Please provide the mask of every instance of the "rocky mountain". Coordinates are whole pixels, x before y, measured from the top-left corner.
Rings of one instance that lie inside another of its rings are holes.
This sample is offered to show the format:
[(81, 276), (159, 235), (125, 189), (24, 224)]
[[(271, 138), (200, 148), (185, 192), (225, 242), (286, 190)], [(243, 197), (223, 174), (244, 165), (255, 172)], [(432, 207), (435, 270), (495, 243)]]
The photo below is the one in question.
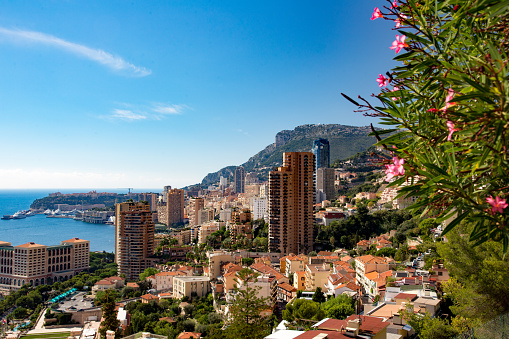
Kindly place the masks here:
[[(241, 165), (245, 168), (246, 172), (256, 172), (261, 180), (266, 180), (269, 172), (275, 167), (282, 165), (282, 158), (283, 152), (297, 152), (310, 151), (314, 140), (321, 138), (328, 139), (330, 146), (330, 155), (331, 163), (338, 159), (345, 159), (359, 152), (365, 151), (376, 142), (375, 137), (367, 135), (372, 131), (369, 126), (358, 127), (354, 126), (348, 126), (337, 124), (323, 124), (313, 125), (310, 124), (298, 126), (293, 130), (284, 130), (277, 133), (275, 137), (275, 142), (250, 158), (248, 161)], [(233, 176), (234, 166), (228, 166), (214, 173), (209, 173), (202, 181), (201, 185), (206, 185), (218, 182), (221, 176), (226, 177)]]

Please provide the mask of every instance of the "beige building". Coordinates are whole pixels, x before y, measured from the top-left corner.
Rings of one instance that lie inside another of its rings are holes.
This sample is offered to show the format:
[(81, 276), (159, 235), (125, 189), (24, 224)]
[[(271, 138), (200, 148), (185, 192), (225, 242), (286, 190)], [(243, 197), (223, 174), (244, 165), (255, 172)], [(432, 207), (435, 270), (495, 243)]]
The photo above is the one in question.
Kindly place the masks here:
[(167, 226), (175, 225), (179, 225), (183, 223), (184, 219), (184, 198), (185, 192), (181, 189), (172, 189), (167, 192), (167, 201), (166, 205), (167, 211)]
[(212, 279), (216, 278), (222, 275), (221, 266), (227, 263), (232, 263), (236, 261), (232, 253), (220, 250), (215, 251), (206, 253), (209, 260), (209, 277)]
[(115, 205), (116, 212), (115, 249), (115, 259), (118, 266), (118, 275), (124, 274), (130, 280), (136, 280), (144, 270), (152, 265), (152, 260), (149, 258), (153, 255), (154, 247), (154, 224), (152, 221), (152, 214), (148, 203), (136, 202), (124, 202)]
[(334, 181), (335, 177), (335, 170), (332, 168), (318, 168), (316, 174), (316, 189), (321, 191), (325, 193), (326, 200), (334, 200), (336, 196), (335, 191)]
[(215, 221), (210, 221), (200, 226), (198, 233), (198, 243), (205, 243), (208, 236), (217, 231), (223, 226), (224, 226), (224, 223)]
[(190, 297), (200, 297), (205, 296), (211, 291), (210, 282), (210, 278), (202, 276), (190, 277), (185, 277), (175, 276), (173, 279), (173, 297), (179, 299), (185, 296)]
[(305, 290), (310, 291), (314, 291), (319, 286), (323, 292), (327, 290), (328, 279), (330, 274), (330, 266), (327, 262), (323, 264), (314, 265), (308, 264), (305, 268)]
[(214, 214), (215, 216), (214, 209), (212, 209), (206, 208), (208, 209), (203, 209), (198, 211), (197, 214), (197, 225), (201, 225), (211, 220), (214, 220)]
[(204, 199), (202, 198), (194, 198), (191, 203), (192, 207), (192, 211), (194, 218), (189, 220), (193, 222), (193, 225), (199, 225), (199, 215), (198, 213), (199, 211), (204, 209)]
[(73, 238), (68, 240), (62, 241), (60, 245), (48, 246), (38, 244), (31, 242), (22, 245), (12, 246), (11, 243), (0, 241), (0, 288), (9, 289), (17, 289), (26, 284), (37, 286), (41, 284), (51, 284), (56, 281), (61, 281), (66, 280), (83, 271), (89, 269), (89, 241), (77, 238)]
[(182, 272), (178, 271), (174, 271), (170, 272), (160, 272), (147, 278), (146, 280), (151, 282), (152, 288), (153, 288), (160, 291), (164, 290), (168, 290), (173, 288), (173, 283), (174, 277), (182, 276), (186, 276), (186, 274)]
[[(362, 287), (366, 293), (374, 294), (372, 279), (379, 279), (378, 273), (383, 273), (389, 271), (391, 267), (387, 260), (384, 258), (371, 255), (366, 255), (355, 258), (356, 283)], [(372, 272), (376, 272), (371, 275), (368, 274)]]
[(284, 152), (283, 157), (283, 166), (269, 173), (269, 248), (271, 252), (279, 252), (285, 255), (289, 253), (307, 253), (313, 249), (313, 224), (314, 220), (313, 209), (315, 188), (313, 175), (314, 171), (314, 155), (310, 152)]
[(286, 258), (285, 263), (285, 274), (288, 278), (289, 277), (295, 273), (297, 271), (304, 271), (304, 267), (306, 263), (307, 259), (307, 257), (303, 257), (294, 255), (293, 254), (289, 254)]

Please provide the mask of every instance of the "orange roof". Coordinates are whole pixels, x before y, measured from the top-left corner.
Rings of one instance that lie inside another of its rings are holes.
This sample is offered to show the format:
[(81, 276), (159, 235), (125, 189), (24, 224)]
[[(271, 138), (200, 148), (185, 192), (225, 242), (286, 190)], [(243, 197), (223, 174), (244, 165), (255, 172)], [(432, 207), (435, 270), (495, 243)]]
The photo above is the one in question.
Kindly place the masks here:
[(201, 338), (201, 333), (193, 332), (183, 332), (177, 336), (177, 339), (182, 339), (197, 338)]
[(114, 285), (115, 283), (107, 279), (103, 279), (95, 283), (95, 285)]
[(373, 256), (374, 255), (365, 255), (363, 256), (357, 257), (356, 259), (365, 264), (386, 264), (387, 262), (385, 258)]
[(280, 283), (282, 284), (278, 284), (278, 287), (285, 290), (289, 292), (295, 292), (298, 290), (289, 284), (287, 283)]
[(133, 282), (128, 282), (127, 285), (127, 287), (138, 288), (139, 288), (139, 285), (137, 283)]
[(28, 243), (16, 246), (14, 247), (21, 248), (31, 248), (44, 246), (46, 245), (37, 244), (33, 242), (28, 242)]
[(144, 294), (146, 295), (142, 295), (140, 298), (147, 300), (150, 300), (159, 299), (158, 297), (151, 294)]
[(365, 278), (372, 281), (378, 278), (379, 276), (378, 272), (374, 271), (372, 272), (370, 272), (365, 274)]
[(362, 240), (358, 242), (357, 245), (360, 246), (370, 245), (370, 242), (367, 240)]
[(402, 299), (406, 300), (407, 299), (411, 301), (415, 299), (417, 296), (417, 294), (404, 293), (400, 293), (394, 297), (395, 301), (397, 299)]
[(85, 242), (89, 242), (86, 240), (84, 240), (77, 237), (73, 238), (68, 240), (66, 240), (62, 242), (69, 243), (74, 243)]

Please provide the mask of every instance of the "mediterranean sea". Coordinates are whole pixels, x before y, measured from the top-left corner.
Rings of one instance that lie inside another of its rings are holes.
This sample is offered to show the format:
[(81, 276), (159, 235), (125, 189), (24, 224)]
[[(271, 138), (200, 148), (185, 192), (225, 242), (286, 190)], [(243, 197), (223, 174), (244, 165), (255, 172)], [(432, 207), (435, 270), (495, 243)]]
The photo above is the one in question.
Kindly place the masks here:
[[(76, 237), (90, 241), (90, 251), (99, 251), (114, 252), (115, 232), (115, 227), (112, 225), (87, 223), (66, 218), (48, 218), (44, 215), (35, 215), (24, 219), (0, 220), (0, 241), (5, 241), (9, 242), (14, 246), (20, 245), (29, 242), (33, 242), (44, 245), (58, 245), (62, 241)], [(7, 214), (11, 215), (20, 210), (28, 210), (32, 202), (36, 199), (45, 197), (49, 194), (58, 191), (62, 193), (85, 193), (92, 189), (61, 190), (41, 189), (39, 190), (0, 190), (0, 217)], [(99, 192), (127, 193), (126, 190), (112, 189), (98, 189)], [(154, 192), (154, 190), (144, 190), (138, 192)]]

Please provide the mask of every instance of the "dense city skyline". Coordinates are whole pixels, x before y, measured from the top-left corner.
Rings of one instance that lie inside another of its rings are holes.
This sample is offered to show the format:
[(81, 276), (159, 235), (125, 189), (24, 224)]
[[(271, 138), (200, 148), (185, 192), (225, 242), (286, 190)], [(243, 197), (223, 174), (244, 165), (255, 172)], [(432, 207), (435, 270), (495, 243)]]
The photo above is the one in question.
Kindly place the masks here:
[[(305, 1), (276, 3), (186, 2), (125, 4), (120, 2), (38, 2), (5, 4), (0, 19), (0, 46), (2, 53), (0, 92), (0, 108), (3, 130), (0, 141), (4, 146), (3, 161), (0, 167), (0, 188), (92, 188), (185, 186), (199, 182), (208, 173), (230, 165), (240, 165), (273, 141), (277, 132), (304, 124), (331, 123), (359, 126), (367, 125), (375, 120), (351, 113), (354, 107), (340, 96), (340, 92), (367, 96), (378, 91), (377, 76), (390, 68), (394, 52), (388, 49), (394, 37), (391, 24), (370, 25), (370, 16), (374, 6), (370, 1), (352, 2), (323, 2), (319, 6)], [(133, 161), (134, 157), (142, 157), (143, 161)]]

